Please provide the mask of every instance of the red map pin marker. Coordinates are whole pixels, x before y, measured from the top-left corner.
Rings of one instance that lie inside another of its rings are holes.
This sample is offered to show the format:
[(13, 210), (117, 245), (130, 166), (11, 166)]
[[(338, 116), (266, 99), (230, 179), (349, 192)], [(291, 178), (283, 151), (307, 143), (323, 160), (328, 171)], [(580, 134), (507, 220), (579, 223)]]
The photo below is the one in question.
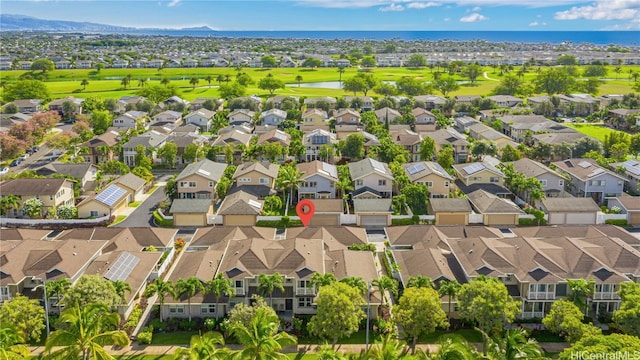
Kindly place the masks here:
[(304, 226), (307, 227), (309, 223), (315, 212), (315, 207), (313, 201), (306, 199), (304, 199), (297, 203), (296, 212)]

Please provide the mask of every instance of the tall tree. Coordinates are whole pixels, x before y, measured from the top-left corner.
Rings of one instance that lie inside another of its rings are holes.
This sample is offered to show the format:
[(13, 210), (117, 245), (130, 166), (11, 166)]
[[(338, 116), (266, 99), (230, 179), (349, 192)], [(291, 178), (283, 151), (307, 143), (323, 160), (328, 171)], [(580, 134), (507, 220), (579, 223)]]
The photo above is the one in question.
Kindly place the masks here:
[(293, 195), (295, 190), (299, 189), (304, 180), (302, 180), (303, 173), (300, 172), (297, 167), (290, 164), (280, 167), (278, 175), (275, 182), (277, 187), (283, 191), (289, 191), (287, 204), (286, 208), (285, 213), (288, 213), (288, 210), (292, 203)]
[(174, 294), (173, 285), (170, 281), (166, 281), (158, 278), (156, 280), (147, 286), (144, 296), (148, 298), (156, 294), (158, 297), (160, 309), (160, 321), (163, 321), (163, 309), (166, 295)]
[(637, 354), (638, 349), (640, 349), (640, 338), (634, 336), (619, 334), (612, 334), (608, 335), (598, 335), (582, 338), (577, 343), (561, 352), (558, 358), (561, 360), (568, 360), (575, 359), (576, 354), (588, 354), (594, 356), (605, 356), (616, 357), (625, 356), (633, 354)]
[(414, 353), (417, 341), (420, 335), (425, 334), (433, 333), (437, 327), (448, 327), (447, 317), (441, 306), (441, 302), (438, 293), (435, 289), (426, 287), (408, 287), (404, 292), (399, 301), (398, 305), (394, 306), (393, 312), (398, 323), (407, 335), (412, 338), (412, 348)]
[(45, 311), (37, 299), (30, 299), (25, 296), (19, 295), (4, 302), (0, 308), (0, 324), (9, 324), (13, 325), (20, 335), (25, 339), (32, 340), (36, 342), (40, 341), (42, 332), (45, 328)]
[(423, 360), (475, 360), (479, 358), (474, 347), (467, 342), (463, 337), (456, 335), (442, 336), (438, 340), (438, 351), (434, 354), (430, 354), (421, 350), (417, 350), (416, 359)]
[(284, 276), (277, 272), (269, 275), (263, 273), (258, 276), (258, 291), (264, 296), (268, 295), (269, 299), (269, 304), (272, 305), (272, 297), (273, 293), (277, 288), (284, 293)]
[[(105, 345), (113, 345), (124, 346), (129, 344), (128, 335), (122, 330), (114, 330), (119, 326), (120, 316), (116, 313), (111, 313), (109, 307), (103, 304), (91, 303), (82, 307), (78, 304), (64, 310), (57, 322), (57, 330), (52, 332), (45, 345), (45, 352), (50, 352), (46, 358), (57, 359), (77, 359), (80, 354), (80, 360), (97, 359), (114, 359), (104, 348)], [(62, 347), (54, 352), (50, 351), (55, 347)]]
[(415, 276), (410, 276), (407, 282), (407, 288), (411, 287), (422, 288), (435, 288), (435, 285), (433, 281), (430, 277), (419, 275)]
[(174, 293), (171, 295), (176, 299), (181, 299), (182, 297), (186, 297), (188, 302), (188, 318), (191, 322), (191, 299), (199, 292), (204, 290), (203, 283), (196, 277), (191, 277), (187, 279), (178, 279), (174, 287)]
[(288, 346), (297, 344), (297, 340), (294, 336), (290, 335), (285, 332), (277, 332), (281, 322), (275, 314), (259, 308), (248, 327), (239, 322), (232, 323), (230, 327), (230, 331), (242, 346), (242, 348), (237, 355), (237, 359), (256, 360), (268, 359), (277, 360), (279, 359), (284, 360), (289, 359), (289, 357), (281, 353), (282, 349)]
[(452, 76), (449, 76), (445, 78), (441, 78), (436, 81), (434, 87), (443, 94), (444, 97), (446, 97), (452, 92), (458, 90), (460, 86), (457, 82)]
[(542, 322), (549, 332), (563, 335), (572, 344), (584, 336), (600, 333), (599, 328), (592, 325), (582, 323), (583, 315), (579, 307), (570, 301), (562, 300), (557, 300), (552, 305), (548, 314), (543, 318)]
[(25, 338), (15, 326), (9, 323), (0, 322), (0, 359), (12, 360), (27, 359), (30, 357), (30, 352), (27, 346), (25, 344)]
[(92, 275), (82, 275), (76, 282), (73, 287), (68, 289), (63, 299), (63, 305), (67, 308), (72, 307), (76, 302), (82, 307), (90, 303), (101, 303), (110, 308), (117, 304), (119, 301), (119, 297), (112, 282), (99, 275), (96, 274)]
[(575, 79), (565, 68), (549, 68), (537, 76), (534, 82), (537, 91), (546, 93), (549, 95), (569, 93), (567, 92), (575, 86)]
[(420, 159), (424, 161), (432, 161), (434, 157), (436, 154), (436, 146), (435, 142), (432, 137), (426, 136), (425, 136), (420, 145)]
[(590, 279), (589, 280), (581, 279), (567, 279), (567, 284), (570, 291), (570, 297), (572, 302), (577, 306), (584, 312), (585, 316), (588, 316), (589, 310), (589, 298), (593, 296), (595, 289), (595, 281)]
[(178, 360), (225, 360), (230, 358), (233, 353), (229, 349), (224, 347), (224, 337), (219, 332), (207, 332), (203, 334), (193, 335), (190, 340), (190, 344), (188, 348), (179, 348), (174, 354), (174, 358)]
[(214, 296), (214, 300), (216, 304), (216, 308), (215, 317), (218, 318), (218, 302), (220, 298), (223, 294), (227, 294), (228, 297), (231, 297), (235, 295), (235, 288), (233, 287), (232, 280), (225, 278), (220, 272), (211, 280), (207, 281), (204, 285), (204, 294), (209, 293)]
[(389, 302), (386, 297), (386, 292), (389, 291), (392, 295), (397, 295), (398, 288), (398, 284), (397, 280), (386, 275), (379, 278), (372, 281), (372, 285), (377, 288), (380, 293), (381, 293), (382, 299), (385, 304)]
[(124, 281), (120, 280), (117, 280), (113, 282), (113, 283), (115, 290), (115, 291), (119, 298), (119, 304), (125, 303), (126, 299), (126, 293), (131, 293), (132, 291), (130, 284)]
[(48, 296), (54, 295), (56, 299), (56, 303), (59, 315), (61, 312), (62, 299), (67, 290), (72, 286), (72, 282), (66, 278), (61, 278), (57, 280), (46, 282)]
[(447, 296), (448, 304), (448, 319), (451, 320), (452, 306), (452, 301), (456, 298), (461, 285), (455, 279), (450, 281), (446, 281), (440, 282), (440, 286), (438, 290), (441, 297)]
[(320, 289), (321, 287), (329, 285), (337, 281), (337, 279), (333, 273), (328, 273), (322, 274), (317, 272), (312, 275), (312, 276), (310, 280), (311, 281), (311, 285), (317, 289)]
[(158, 155), (162, 160), (165, 165), (170, 168), (174, 168), (176, 157), (177, 159), (178, 148), (175, 143), (167, 142), (158, 150)]
[(487, 354), (489, 359), (495, 360), (499, 360), (536, 359), (544, 359), (544, 352), (538, 343), (533, 339), (529, 339), (526, 330), (521, 328), (506, 330), (502, 336), (496, 336), (488, 338), (488, 343)]
[(360, 323), (366, 316), (362, 308), (366, 304), (360, 290), (359, 290), (341, 282), (337, 282), (321, 288), (316, 298), (317, 310), (308, 325), (310, 333), (327, 340), (331, 339), (334, 347), (339, 339), (349, 336), (358, 330)]

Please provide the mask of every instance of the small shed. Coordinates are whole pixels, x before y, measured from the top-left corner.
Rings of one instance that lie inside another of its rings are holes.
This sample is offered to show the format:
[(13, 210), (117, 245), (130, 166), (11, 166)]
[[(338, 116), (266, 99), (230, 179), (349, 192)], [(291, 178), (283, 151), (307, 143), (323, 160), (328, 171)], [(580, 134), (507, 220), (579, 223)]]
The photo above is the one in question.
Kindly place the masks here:
[(310, 221), (310, 226), (337, 226), (341, 225), (340, 215), (343, 214), (344, 199), (313, 199), (312, 201), (315, 207), (315, 212)]
[(597, 213), (600, 209), (591, 197), (586, 197), (582, 198), (545, 198), (540, 201), (541, 210), (545, 211), (548, 215), (548, 224), (552, 225), (561, 224), (596, 224), (597, 217)]
[(174, 199), (170, 211), (173, 215), (173, 224), (177, 227), (203, 227), (208, 225), (207, 219), (209, 215), (213, 215), (213, 203), (211, 199)]
[(367, 228), (382, 228), (391, 225), (392, 205), (392, 199), (353, 199), (357, 225)]
[(469, 225), (469, 215), (472, 211), (469, 201), (465, 198), (433, 198), (429, 200), (428, 211), (429, 209), (429, 214), (435, 215), (435, 225)]

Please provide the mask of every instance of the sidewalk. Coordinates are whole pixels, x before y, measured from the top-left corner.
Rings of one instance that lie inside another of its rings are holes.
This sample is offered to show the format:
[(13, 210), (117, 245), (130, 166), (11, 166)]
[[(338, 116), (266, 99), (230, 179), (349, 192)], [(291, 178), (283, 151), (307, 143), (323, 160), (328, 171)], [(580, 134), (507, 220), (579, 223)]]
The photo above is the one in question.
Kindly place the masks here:
[[(145, 193), (140, 196), (140, 200), (136, 202), (140, 204), (144, 203), (155, 191), (157, 191), (160, 186), (165, 186), (167, 182), (156, 182), (154, 185), (155, 190), (153, 192), (149, 193)], [(127, 206), (123, 209), (122, 209), (119, 215), (123, 215), (127, 217), (137, 209), (137, 207), (133, 207)]]

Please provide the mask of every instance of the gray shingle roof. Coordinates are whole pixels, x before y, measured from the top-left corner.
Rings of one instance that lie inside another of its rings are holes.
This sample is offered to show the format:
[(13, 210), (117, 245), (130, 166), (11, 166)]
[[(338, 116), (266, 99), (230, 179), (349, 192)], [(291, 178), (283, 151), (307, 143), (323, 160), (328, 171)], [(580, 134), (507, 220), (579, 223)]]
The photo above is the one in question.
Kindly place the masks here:
[(542, 206), (549, 212), (596, 212), (601, 210), (591, 197), (585, 198), (575, 198), (545, 198), (541, 200)]
[(170, 211), (172, 213), (207, 213), (213, 202), (209, 199), (174, 199)]
[(224, 163), (213, 162), (213, 161), (207, 159), (203, 159), (195, 163), (191, 163), (185, 167), (176, 180), (179, 180), (196, 173), (204, 177), (213, 181), (218, 182), (221, 178), (224, 172), (228, 165)]
[(469, 200), (480, 213), (487, 214), (495, 213), (496, 214), (505, 214), (522, 213), (519, 207), (512, 202), (496, 196), (482, 190), (477, 190), (467, 195)]
[(471, 213), (471, 207), (468, 200), (465, 198), (433, 198), (428, 201), (430, 201), (430, 205), (434, 212), (460, 212)]
[(263, 202), (257, 199), (257, 197), (242, 191), (238, 191), (232, 194), (227, 195), (218, 210), (218, 214), (223, 215), (260, 215), (262, 211)]
[(361, 213), (384, 212), (391, 212), (392, 210), (391, 203), (392, 205), (392, 199), (354, 199), (354, 209), (356, 213)]
[(350, 163), (348, 164), (351, 176), (353, 180), (356, 180), (372, 173), (376, 173), (383, 177), (393, 179), (391, 172), (387, 164), (370, 158), (366, 158), (357, 162)]

